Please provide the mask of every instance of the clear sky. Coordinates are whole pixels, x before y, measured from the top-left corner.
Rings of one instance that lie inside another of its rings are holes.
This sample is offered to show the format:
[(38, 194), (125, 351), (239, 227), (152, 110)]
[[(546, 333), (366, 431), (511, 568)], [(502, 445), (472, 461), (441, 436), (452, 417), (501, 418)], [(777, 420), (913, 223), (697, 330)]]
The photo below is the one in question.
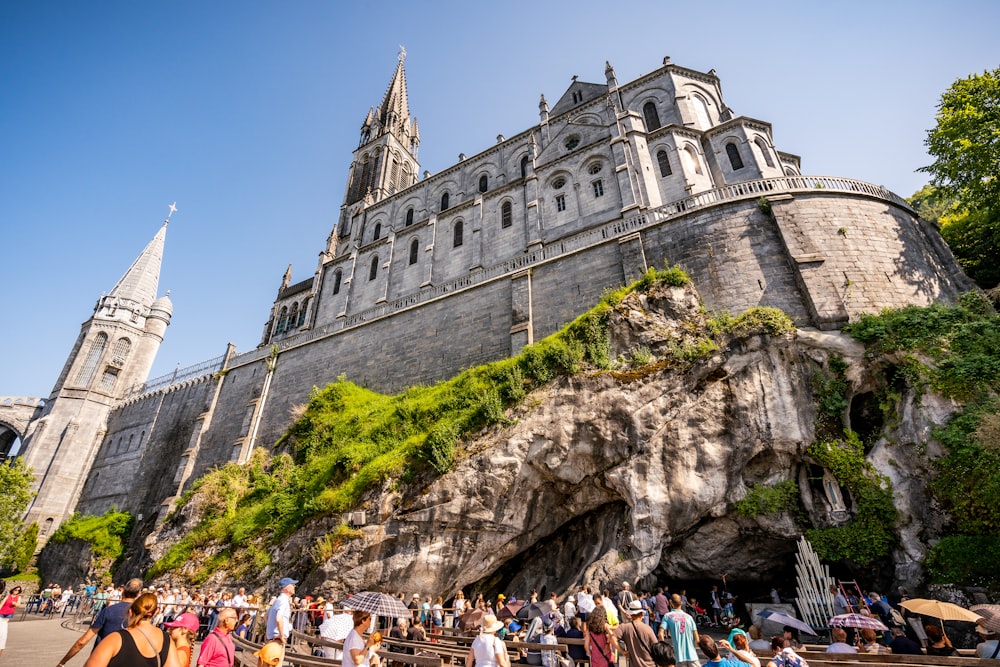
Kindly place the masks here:
[(310, 277), (339, 210), (352, 151), (368, 108), (379, 103), (393, 72), (400, 43), (405, 46), (410, 109), (420, 122), (420, 167), (436, 172), (495, 143), (497, 134), (513, 135), (537, 123), (539, 93), (554, 104), (574, 77), (603, 84), (605, 59), (613, 63), (621, 83), (657, 68), (668, 54), (677, 65), (719, 73), (726, 102), (736, 113), (771, 122), (777, 149), (800, 155), (805, 174), (846, 176), (874, 182), (908, 197), (927, 180), (914, 170), (929, 162), (922, 144), (941, 94), (955, 79), (1000, 66), (1000, 3), (993, 1), (828, 2), (514, 1), (495, 2), (175, 1), (165, 2), (7, 0), (0, 5), (0, 307), (0, 395), (48, 396), (80, 329), (101, 293), (109, 291), (160, 226), (170, 202), (178, 202), (166, 239), (159, 294), (169, 289), (176, 310), (152, 373), (152, 377), (222, 354), (230, 340), (243, 352), (256, 347), (287, 264), (293, 264), (294, 282)]

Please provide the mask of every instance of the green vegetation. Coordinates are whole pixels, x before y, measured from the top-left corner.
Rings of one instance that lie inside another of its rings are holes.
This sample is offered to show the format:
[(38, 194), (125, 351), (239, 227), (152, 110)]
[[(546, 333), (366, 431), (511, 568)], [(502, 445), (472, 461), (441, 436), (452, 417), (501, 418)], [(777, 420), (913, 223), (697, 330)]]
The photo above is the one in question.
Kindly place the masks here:
[[(367, 492), (389, 481), (407, 483), (423, 475), (442, 474), (452, 467), (461, 440), (491, 426), (507, 423), (506, 411), (523, 400), (527, 392), (565, 374), (578, 373), (587, 366), (603, 370), (611, 367), (608, 322), (611, 311), (628, 293), (657, 285), (684, 286), (691, 280), (680, 268), (649, 269), (638, 282), (607, 293), (599, 304), (556, 333), (528, 347), (512, 358), (476, 367), (438, 385), (413, 387), (395, 396), (381, 395), (342, 379), (314, 392), (300, 417), (278, 444), (291, 452), (272, 457), (258, 450), (245, 465), (228, 464), (210, 473), (195, 484), (203, 515), (198, 525), (154, 564), (148, 575), (157, 576), (196, 560), (199, 564), (191, 577), (200, 581), (224, 564), (232, 571), (260, 572), (272, 562), (266, 546), (276, 544), (310, 519), (347, 511), (362, 502)], [(313, 557), (321, 556), (350, 537), (336, 532), (314, 544)], [(772, 313), (738, 321), (770, 322), (776, 318)], [(238, 549), (219, 545), (239, 545)]]
[(878, 315), (866, 315), (844, 329), (876, 353), (908, 352), (917, 354), (906, 359), (907, 372), (916, 375), (937, 393), (959, 400), (970, 400), (985, 392), (996, 392), (1000, 387), (1000, 317), (994, 312), (988, 299), (979, 292), (970, 292), (961, 296), (956, 306), (934, 305), (926, 307), (911, 307), (884, 311)]
[(764, 515), (775, 515), (787, 512), (793, 512), (799, 508), (799, 491), (797, 483), (793, 480), (786, 480), (773, 485), (767, 485), (762, 483), (752, 485), (745, 497), (735, 503), (734, 506), (740, 516), (753, 517)]
[(938, 221), (944, 238), (967, 274), (982, 287), (992, 287), (1000, 283), (1000, 264), (996, 260), (1000, 247), (1000, 181), (996, 173), (1000, 157), (1000, 68), (955, 81), (942, 95), (935, 129), (929, 130), (925, 143), (934, 163), (921, 169), (931, 175), (933, 185), (915, 194), (913, 203), (919, 212), (930, 220)]
[(839, 440), (813, 443), (806, 452), (834, 475), (841, 484), (847, 487), (855, 503), (856, 513), (851, 525), (808, 530), (805, 535), (821, 559), (834, 561), (847, 560), (862, 566), (871, 566), (880, 558), (888, 554), (895, 542), (894, 527), (898, 514), (893, 502), (891, 485), (888, 479), (878, 474), (870, 462), (865, 460), (863, 445), (855, 432), (845, 431), (845, 437)]
[(710, 319), (707, 323), (707, 328), (710, 333), (717, 336), (727, 335), (745, 337), (761, 334), (765, 334), (777, 336), (794, 331), (795, 326), (790, 317), (778, 308), (768, 307), (754, 307), (737, 316), (733, 316), (728, 313), (721, 313)]
[(846, 329), (876, 354), (894, 354), (900, 361), (898, 372), (919, 392), (929, 388), (942, 395), (965, 403), (965, 407), (954, 415), (944, 427), (935, 430), (932, 436), (942, 444), (946, 454), (934, 463), (935, 474), (928, 486), (941, 507), (951, 515), (956, 534), (946, 537), (931, 549), (925, 565), (934, 581), (992, 586), (1000, 590), (1000, 578), (995, 567), (1000, 550), (1000, 423), (1000, 317), (983, 294), (972, 292), (963, 295), (955, 306), (936, 305), (898, 309), (863, 317)]
[(133, 520), (129, 513), (112, 508), (102, 516), (84, 516), (76, 514), (62, 524), (52, 535), (50, 542), (61, 544), (71, 539), (80, 540), (89, 544), (91, 548), (91, 570), (108, 581), (112, 572), (124, 556), (125, 544), (132, 528)]
[(818, 409), (817, 433), (828, 435), (835, 437), (839, 436), (843, 425), (843, 417), (849, 406), (848, 392), (849, 388), (846, 377), (847, 363), (839, 355), (832, 355), (829, 359), (826, 369), (817, 369), (812, 378)]
[[(0, 568), (14, 568), (21, 569), (20, 563), (24, 560), (22, 556), (25, 545), (27, 529), (23, 526), (22, 518), (34, 494), (30, 489), (33, 481), (32, 470), (24, 465), (23, 459), (19, 457), (0, 464), (0, 503)], [(34, 530), (37, 536), (37, 525)]]

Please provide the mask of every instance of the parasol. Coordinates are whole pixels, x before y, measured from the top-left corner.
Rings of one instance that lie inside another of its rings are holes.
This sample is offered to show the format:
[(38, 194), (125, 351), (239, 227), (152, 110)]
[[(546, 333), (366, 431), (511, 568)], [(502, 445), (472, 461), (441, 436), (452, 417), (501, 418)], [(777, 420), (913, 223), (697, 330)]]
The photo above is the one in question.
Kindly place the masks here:
[(353, 616), (349, 613), (340, 613), (332, 615), (321, 624), (318, 629), (321, 636), (332, 641), (343, 641), (348, 635), (353, 628)]
[(916, 598), (901, 602), (900, 606), (913, 613), (932, 617), (944, 621), (955, 621), (978, 622), (982, 619), (981, 615), (952, 603), (937, 600)]
[(410, 618), (411, 612), (398, 598), (379, 592), (366, 591), (354, 595), (343, 602), (343, 608), (348, 609), (362, 611), (381, 617), (402, 618)]
[(497, 616), (498, 620), (504, 620), (508, 618), (515, 618), (518, 612), (525, 604), (525, 602), (521, 600), (508, 603), (498, 611)]
[(457, 626), (459, 629), (466, 632), (477, 631), (481, 629), (483, 625), (483, 619), (485, 612), (480, 609), (473, 609), (464, 613), (459, 619)]
[(1000, 633), (1000, 605), (981, 604), (970, 607), (970, 611), (978, 613), (983, 617), (979, 624), (988, 630), (995, 633)]
[(801, 620), (781, 612), (768, 609), (766, 609), (756, 614), (760, 617), (782, 625), (786, 625), (797, 629), (808, 634), (816, 636), (817, 634), (810, 626)]
[(836, 615), (829, 619), (829, 627), (848, 627), (862, 629), (870, 629), (880, 631), (887, 631), (889, 628), (876, 618), (854, 613)]

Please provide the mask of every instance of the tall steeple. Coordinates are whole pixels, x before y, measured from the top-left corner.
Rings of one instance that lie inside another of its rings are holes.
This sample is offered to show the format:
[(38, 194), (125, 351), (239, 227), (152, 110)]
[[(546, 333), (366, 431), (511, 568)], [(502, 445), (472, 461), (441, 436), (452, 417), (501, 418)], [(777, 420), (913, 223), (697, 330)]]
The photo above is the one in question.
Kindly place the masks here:
[(168, 224), (165, 220), (160, 229), (151, 240), (110, 292), (107, 298), (114, 298), (124, 301), (130, 301), (146, 307), (150, 307), (156, 298), (166, 231)]
[(43, 543), (51, 533), (72, 511), (107, 428), (106, 421), (111, 408), (134, 386), (145, 382), (172, 315), (173, 308), (168, 296), (156, 298), (167, 224), (177, 206), (170, 204), (170, 215), (109, 294), (100, 296), (92, 316), (82, 324), (79, 336), (40, 416), (30, 424), (25, 440), (24, 460), (34, 469), (37, 494), (28, 510), (27, 522), (37, 521), (41, 529), (40, 539)]
[(406, 50), (401, 47), (393, 75), (380, 104), (369, 109), (362, 124), (359, 145), (354, 154), (338, 227), (338, 239), (351, 235), (355, 220), (366, 205), (380, 200), (416, 183), (419, 170), (417, 151), (420, 140), (417, 119), (410, 116), (405, 71)]

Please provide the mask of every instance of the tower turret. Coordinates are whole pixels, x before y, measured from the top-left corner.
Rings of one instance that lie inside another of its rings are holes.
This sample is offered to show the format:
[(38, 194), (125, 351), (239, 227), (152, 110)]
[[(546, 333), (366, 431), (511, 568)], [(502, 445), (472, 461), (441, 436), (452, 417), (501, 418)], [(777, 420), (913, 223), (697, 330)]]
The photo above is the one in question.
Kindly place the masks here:
[(37, 495), (29, 508), (26, 521), (38, 521), (42, 542), (72, 512), (105, 432), (107, 416), (110, 410), (132, 387), (146, 381), (174, 308), (168, 297), (156, 298), (167, 225), (176, 207), (172, 203), (169, 214), (160, 229), (110, 291), (98, 299), (93, 315), (83, 324), (75, 345), (40, 417), (31, 424), (25, 439), (24, 457), (35, 473)]

